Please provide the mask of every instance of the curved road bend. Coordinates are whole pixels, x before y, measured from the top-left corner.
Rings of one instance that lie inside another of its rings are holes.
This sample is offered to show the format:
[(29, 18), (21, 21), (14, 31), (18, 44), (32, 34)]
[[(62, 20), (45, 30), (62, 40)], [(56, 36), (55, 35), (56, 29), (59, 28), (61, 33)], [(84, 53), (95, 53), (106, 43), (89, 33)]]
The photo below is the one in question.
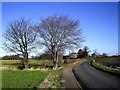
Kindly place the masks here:
[(116, 88), (118, 90), (119, 89), (120, 90), (120, 77), (119, 77), (115, 75), (110, 74), (102, 71), (100, 71), (94, 68), (90, 65), (90, 61), (87, 61), (83, 63), (82, 64), (75, 68), (74, 69), (75, 74), (76, 74), (78, 79), (83, 82), (83, 86), (84, 85), (88, 88)]

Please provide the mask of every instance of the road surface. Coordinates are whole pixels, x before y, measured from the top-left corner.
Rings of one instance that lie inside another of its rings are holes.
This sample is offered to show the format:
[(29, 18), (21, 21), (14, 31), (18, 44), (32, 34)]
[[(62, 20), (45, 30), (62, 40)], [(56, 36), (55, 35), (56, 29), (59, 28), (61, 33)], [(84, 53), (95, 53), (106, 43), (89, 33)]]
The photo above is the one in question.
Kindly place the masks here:
[(120, 77), (115, 75), (110, 74), (106, 72), (101, 71), (94, 68), (90, 65), (90, 61), (87, 61), (83, 63), (82, 64), (75, 68), (74, 68), (73, 72), (74, 71), (76, 77), (77, 75), (77, 78), (80, 83), (80, 84), (83, 88), (87, 88), (85, 87), (90, 88), (109, 88), (111, 89), (116, 88), (114, 89), (120, 90)]

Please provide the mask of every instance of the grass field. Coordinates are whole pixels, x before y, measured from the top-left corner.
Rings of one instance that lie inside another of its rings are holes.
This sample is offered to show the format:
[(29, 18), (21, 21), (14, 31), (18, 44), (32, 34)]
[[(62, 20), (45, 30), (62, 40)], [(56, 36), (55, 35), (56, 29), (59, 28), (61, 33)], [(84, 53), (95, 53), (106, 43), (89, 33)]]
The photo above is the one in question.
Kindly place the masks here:
[(96, 58), (95, 60), (96, 62), (105, 66), (111, 66), (109, 65), (113, 66), (116, 65), (116, 66), (120, 65), (120, 59), (117, 57), (109, 57), (107, 58)]
[(2, 73), (2, 88), (29, 88), (36, 89), (43, 81), (50, 73), (52, 75), (48, 78), (48, 82), (43, 85), (43, 87), (48, 88), (59, 88), (61, 85), (60, 81), (60, 77), (64, 69), (62, 69), (64, 68), (55, 70), (39, 71), (35, 71), (19, 70), (3, 70)]
[(47, 76), (49, 72), (41, 71), (26, 71), (14, 70), (16, 71), (12, 70), (3, 70), (2, 73), (2, 88), (36, 88)]
[[(41, 70), (37, 71), (33, 70), (32, 71), (22, 70), (14, 70), (10, 69), (12, 70), (2, 70), (2, 88), (37, 88), (47, 76), (51, 71), (52, 73), (52, 70), (44, 71), (39, 71)], [(48, 60), (31, 60), (28, 62), (30, 67), (32, 66), (33, 67), (40, 66), (38, 67), (43, 67), (48, 66), (52, 64), (52, 62)], [(7, 66), (8, 68), (6, 69), (9, 69), (9, 67), (13, 67), (13, 66), (17, 67), (20, 63), (21, 65), (21, 61), (19, 60), (2, 60), (2, 67)]]
[[(28, 68), (40, 68), (38, 69), (43, 68), (50, 68), (51, 64), (52, 66), (52, 61), (48, 60), (29, 60), (28, 64)], [(17, 66), (21, 64), (21, 61), (19, 60), (2, 60), (2, 67), (5, 69), (10, 69), (8, 68), (12, 69), (16, 68), (16, 69), (19, 67)]]
[(0, 60), (2, 61), (2, 65), (17, 65), (21, 63), (20, 60)]
[[(28, 64), (31, 65), (35, 66), (36, 64), (36, 66), (39, 65), (51, 65), (52, 63), (52, 61), (48, 60), (29, 60)], [(21, 61), (19, 60), (2, 60), (2, 65), (17, 65), (21, 63)]]

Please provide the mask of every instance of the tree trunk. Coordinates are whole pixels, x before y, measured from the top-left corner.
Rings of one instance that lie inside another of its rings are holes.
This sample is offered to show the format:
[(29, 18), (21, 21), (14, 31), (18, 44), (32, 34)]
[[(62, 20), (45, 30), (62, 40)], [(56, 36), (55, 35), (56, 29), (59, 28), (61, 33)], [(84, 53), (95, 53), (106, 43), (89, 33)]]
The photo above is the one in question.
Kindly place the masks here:
[(24, 59), (21, 59), (22, 67), (23, 70), (25, 67), (25, 63)]
[(55, 62), (55, 66), (54, 69), (56, 70), (58, 66), (58, 52), (56, 52)]
[(28, 66), (28, 54), (26, 52), (24, 55), (24, 61), (25, 67), (27, 70)]
[(52, 47), (52, 51), (53, 63), (54, 67), (53, 65), (53, 69), (57, 69), (58, 65), (58, 53), (57, 48), (58, 47), (54, 46)]

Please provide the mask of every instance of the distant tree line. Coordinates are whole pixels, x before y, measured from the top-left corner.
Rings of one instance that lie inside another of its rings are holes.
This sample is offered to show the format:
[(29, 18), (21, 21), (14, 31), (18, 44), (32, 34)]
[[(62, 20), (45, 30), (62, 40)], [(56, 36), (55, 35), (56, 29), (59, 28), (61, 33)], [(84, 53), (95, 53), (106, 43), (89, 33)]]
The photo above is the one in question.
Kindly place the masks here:
[(20, 60), (22, 58), (18, 55), (7, 55), (5, 56), (4, 56), (0, 59), (5, 60)]
[(36, 56), (32, 56), (32, 58), (30, 59), (37, 60), (52, 60), (52, 55), (48, 53), (46, 53)]

